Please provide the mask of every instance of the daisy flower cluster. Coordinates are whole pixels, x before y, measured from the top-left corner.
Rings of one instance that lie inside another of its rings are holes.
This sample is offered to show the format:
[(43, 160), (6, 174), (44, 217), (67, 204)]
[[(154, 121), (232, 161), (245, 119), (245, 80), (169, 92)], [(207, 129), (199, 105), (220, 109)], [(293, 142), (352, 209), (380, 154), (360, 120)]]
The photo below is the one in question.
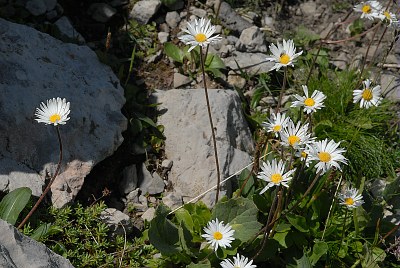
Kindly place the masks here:
[(357, 12), (361, 12), (361, 18), (365, 18), (371, 20), (378, 19), (386, 23), (391, 26), (397, 26), (398, 24), (398, 20), (395, 14), (387, 10), (377, 1), (366, 1), (359, 4), (357, 4), (353, 9)]

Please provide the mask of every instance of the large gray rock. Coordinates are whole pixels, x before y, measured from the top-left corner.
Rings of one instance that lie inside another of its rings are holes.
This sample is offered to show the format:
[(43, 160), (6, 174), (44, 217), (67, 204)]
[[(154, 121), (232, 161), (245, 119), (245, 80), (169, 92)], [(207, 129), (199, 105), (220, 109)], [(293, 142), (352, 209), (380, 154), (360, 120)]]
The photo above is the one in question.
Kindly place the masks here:
[[(186, 201), (204, 192), (217, 183), (217, 178), (212, 140), (205, 98), (203, 89), (188, 89), (182, 90), (174, 89), (166, 91), (156, 91), (153, 96), (156, 103), (161, 103), (159, 109), (165, 112), (159, 118), (158, 123), (165, 126), (164, 133), (166, 137), (165, 146), (165, 155), (174, 162), (168, 177), (173, 185), (174, 191)], [(210, 89), (209, 95), (216, 134), (219, 160), (222, 178), (226, 178), (252, 161), (249, 154), (254, 149), (250, 131), (242, 114), (240, 99), (235, 91)], [(215, 202), (215, 191), (211, 191), (202, 200), (211, 207)], [(229, 194), (231, 189), (231, 181), (227, 181), (222, 188), (222, 194)]]
[(0, 267), (5, 268), (22, 268), (26, 267), (35, 268), (73, 268), (72, 264), (68, 260), (53, 252), (44, 245), (20, 233), (15, 227), (0, 219)]
[(126, 119), (120, 111), (125, 101), (122, 88), (109, 67), (100, 63), (93, 51), (87, 47), (64, 43), (32, 28), (0, 19), (0, 64), (1, 68), (0, 79), (0, 170), (0, 185), (7, 185), (4, 190), (8, 191), (23, 186), (31, 187), (34, 195), (39, 196), (47, 174), (54, 174), (59, 157), (59, 146), (55, 126), (36, 123), (34, 119), (35, 110), (41, 102), (54, 97), (65, 97), (71, 104), (70, 120), (59, 128), (63, 142), (63, 158), (61, 171), (51, 189), (53, 204), (60, 207), (73, 199), (81, 188), (85, 177), (91, 170), (94, 165), (113, 153), (123, 140), (121, 132), (126, 129)]

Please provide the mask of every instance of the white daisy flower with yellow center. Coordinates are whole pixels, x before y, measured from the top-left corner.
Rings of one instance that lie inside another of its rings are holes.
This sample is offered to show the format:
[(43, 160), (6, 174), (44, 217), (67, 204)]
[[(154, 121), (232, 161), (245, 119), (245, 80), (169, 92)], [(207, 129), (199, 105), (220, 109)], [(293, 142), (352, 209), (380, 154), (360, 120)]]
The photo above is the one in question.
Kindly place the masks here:
[(208, 224), (203, 230), (204, 230), (205, 234), (201, 235), (207, 240), (207, 243), (211, 244), (215, 251), (220, 247), (223, 248), (230, 247), (231, 242), (235, 240), (233, 237), (234, 231), (229, 224), (224, 225), (222, 220), (220, 223), (217, 218), (216, 220), (211, 220)]
[(360, 103), (360, 108), (365, 108), (367, 109), (373, 106), (377, 106), (381, 103), (382, 99), (381, 94), (381, 89), (380, 85), (378, 85), (371, 89), (371, 82), (368, 78), (367, 80), (363, 81), (363, 89), (361, 90), (354, 90), (353, 93), (353, 103), (361, 102)]
[(290, 118), (288, 117), (283, 113), (277, 112), (279, 113), (272, 113), (270, 119), (269, 117), (268, 122), (263, 122), (261, 125), (268, 131), (266, 132), (271, 132), (275, 134), (275, 137), (278, 137), (278, 134), (283, 130), (281, 129), (285, 128)]
[(304, 113), (305, 111), (308, 115), (309, 114), (323, 107), (325, 107), (323, 103), (323, 102), (326, 98), (326, 97), (321, 91), (315, 90), (310, 97), (308, 93), (308, 88), (306, 85), (302, 85), (303, 91), (305, 95), (306, 96), (301, 96), (297, 94), (293, 95), (297, 100), (293, 102), (292, 103), (291, 107), (304, 107)]
[(59, 98), (55, 98), (47, 100), (46, 104), (42, 102), (40, 105), (40, 108), (36, 108), (35, 116), (37, 117), (35, 120), (40, 123), (53, 124), (54, 126), (66, 124), (66, 122), (70, 119), (68, 116), (70, 112), (70, 102), (67, 102), (65, 98), (63, 99)]
[(311, 144), (309, 144), (307, 149), (308, 159), (311, 161), (317, 161), (317, 164), (315, 165), (317, 172), (321, 172), (321, 174), (324, 174), (333, 167), (337, 168), (337, 169), (341, 170), (339, 163), (347, 164), (347, 160), (342, 154), (347, 151), (339, 147), (340, 143), (335, 143), (334, 139), (329, 141), (326, 139), (321, 141), (317, 141)]
[(360, 206), (364, 203), (362, 195), (358, 193), (358, 190), (354, 188), (350, 187), (347, 187), (343, 192), (339, 194), (340, 204), (345, 206), (350, 209), (356, 208)]
[(398, 20), (395, 14), (391, 12), (387, 11), (384, 11), (379, 14), (379, 17), (382, 21), (387, 23), (389, 27), (390, 26), (398, 26)]
[(218, 35), (212, 37), (212, 36), (216, 30), (215, 26), (211, 25), (211, 21), (208, 19), (203, 18), (199, 19), (196, 19), (192, 21), (187, 23), (187, 28), (181, 30), (188, 34), (177, 37), (184, 43), (191, 46), (188, 51), (189, 52), (197, 46), (205, 47), (209, 44), (221, 40), (221, 37)]
[(267, 182), (268, 184), (261, 190), (260, 194), (262, 194), (270, 188), (274, 186), (282, 185), (286, 187), (289, 187), (288, 182), (292, 179), (291, 175), (293, 174), (295, 170), (289, 170), (289, 171), (285, 173), (285, 165), (283, 161), (281, 160), (280, 159), (278, 163), (275, 158), (270, 162), (263, 162), (261, 167), (261, 171), (258, 173), (257, 177)]
[(266, 58), (266, 60), (275, 62), (275, 64), (271, 69), (271, 71), (275, 69), (278, 70), (282, 67), (287, 66), (289, 65), (293, 67), (293, 63), (294, 63), (296, 58), (301, 55), (303, 51), (296, 53), (296, 49), (292, 40), (285, 41), (284, 39), (282, 44), (278, 42), (277, 46), (274, 44), (270, 44), (269, 48), (272, 54), (270, 57)]
[(283, 145), (291, 147), (295, 149), (298, 149), (307, 144), (313, 140), (310, 133), (308, 133), (308, 123), (304, 124), (306, 125), (301, 125), (301, 122), (298, 122), (295, 126), (292, 120), (289, 120), (287, 126), (280, 133), (281, 140)]
[(379, 14), (381, 13), (382, 9), (382, 8), (381, 4), (377, 1), (365, 1), (367, 2), (362, 2), (354, 7), (354, 11), (361, 12), (361, 18), (366, 18), (372, 20), (375, 18), (380, 18)]
[(231, 260), (227, 259), (223, 260), (220, 264), (222, 268), (254, 268), (258, 267), (256, 265), (252, 265), (253, 261), (244, 256), (240, 256), (238, 253), (235, 258), (235, 255), (233, 258), (233, 263)]

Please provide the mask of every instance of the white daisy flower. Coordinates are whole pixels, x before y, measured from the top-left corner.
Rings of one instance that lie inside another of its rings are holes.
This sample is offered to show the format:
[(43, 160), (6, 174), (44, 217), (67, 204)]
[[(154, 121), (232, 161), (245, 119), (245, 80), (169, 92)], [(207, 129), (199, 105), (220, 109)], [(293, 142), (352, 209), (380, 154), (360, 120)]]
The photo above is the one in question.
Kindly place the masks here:
[(365, 87), (361, 90), (354, 90), (353, 93), (353, 103), (356, 103), (360, 101), (360, 108), (364, 108), (368, 109), (372, 106), (377, 106), (381, 103), (382, 99), (382, 97), (380, 97), (381, 93), (381, 89), (380, 85), (375, 86), (374, 88), (370, 89), (371, 82), (368, 78), (367, 80), (363, 81), (363, 87)]
[(334, 139), (329, 141), (326, 139), (321, 141), (317, 141), (313, 143), (308, 145), (307, 151), (308, 157), (311, 162), (315, 160), (319, 162), (314, 166), (317, 168), (317, 172), (322, 172), (322, 174), (326, 173), (333, 166), (340, 170), (341, 170), (339, 163), (347, 164), (347, 160), (342, 154), (347, 151), (339, 147), (340, 143), (335, 143)]
[(299, 107), (304, 106), (304, 111), (308, 114), (313, 113), (311, 112), (316, 112), (316, 110), (320, 109), (326, 106), (324, 106), (323, 102), (326, 97), (321, 91), (315, 90), (312, 94), (310, 98), (308, 92), (308, 88), (306, 85), (302, 85), (305, 96), (301, 96), (297, 94), (293, 96), (298, 100), (293, 102), (292, 103), (291, 107)]
[(345, 205), (347, 208), (351, 209), (356, 208), (360, 206), (364, 203), (362, 195), (358, 193), (358, 190), (354, 188), (350, 187), (348, 187), (339, 195), (340, 203), (341, 205)]
[(294, 149), (298, 149), (307, 144), (313, 140), (310, 133), (308, 133), (308, 123), (302, 126), (300, 122), (298, 122), (296, 126), (294, 125), (293, 121), (289, 120), (287, 126), (284, 128), (280, 134), (281, 140), (283, 145), (293, 147)]
[(266, 132), (271, 132), (275, 134), (275, 137), (278, 137), (278, 135), (281, 131), (284, 127), (285, 128), (290, 118), (288, 117), (283, 113), (277, 112), (279, 113), (272, 113), (270, 119), (269, 117), (268, 122), (263, 122), (261, 125), (268, 131)]
[(59, 98), (55, 98), (47, 100), (47, 104), (43, 103), (40, 104), (40, 108), (36, 108), (35, 116), (37, 117), (35, 120), (40, 123), (53, 124), (54, 126), (66, 124), (66, 122), (70, 119), (68, 116), (70, 112), (70, 102), (67, 102), (65, 98), (63, 99)]
[(283, 40), (283, 45), (278, 42), (277, 46), (274, 44), (270, 44), (269, 48), (272, 54), (270, 57), (266, 58), (266, 60), (275, 62), (275, 64), (272, 68), (271, 71), (275, 69), (278, 70), (282, 67), (284, 66), (288, 66), (289, 65), (293, 67), (293, 63), (294, 63), (296, 58), (301, 55), (303, 51), (298, 52), (300, 53), (295, 53), (296, 49), (294, 45), (293, 40), (289, 40), (287, 41)]
[(365, 1), (367, 2), (362, 2), (354, 7), (354, 11), (361, 12), (361, 18), (366, 18), (372, 20), (375, 18), (379, 18), (379, 14), (381, 13), (382, 9), (382, 8), (381, 4), (377, 1)]
[(295, 152), (295, 156), (299, 158), (300, 158), (301, 161), (306, 161), (305, 164), (308, 167), (310, 163), (310, 159), (308, 157), (307, 150), (303, 149), (305, 150), (300, 150)]
[(257, 177), (269, 183), (261, 190), (260, 194), (262, 194), (270, 188), (274, 186), (282, 185), (286, 187), (289, 187), (288, 182), (292, 179), (291, 175), (293, 174), (295, 170), (289, 170), (289, 171), (285, 173), (285, 165), (283, 161), (281, 160), (280, 159), (278, 163), (275, 158), (270, 162), (263, 162), (261, 168), (262, 171), (257, 175)]
[(258, 267), (256, 265), (252, 265), (253, 260), (248, 260), (248, 258), (244, 256), (240, 256), (238, 253), (235, 258), (235, 256), (233, 257), (234, 261), (232, 262), (231, 260), (227, 259), (223, 260), (220, 264), (222, 268), (254, 268)]
[(397, 26), (398, 24), (398, 20), (395, 14), (391, 12), (387, 11), (384, 11), (379, 14), (379, 17), (382, 21), (387, 23), (389, 27), (390, 26)]
[(202, 18), (200, 19), (196, 19), (192, 21), (187, 23), (187, 29), (183, 29), (181, 30), (188, 34), (178, 37), (182, 42), (186, 44), (191, 46), (188, 51), (189, 52), (197, 46), (205, 47), (209, 44), (221, 40), (221, 37), (218, 35), (212, 37), (212, 36), (216, 30), (215, 26), (211, 25), (211, 21), (208, 19)]
[(208, 224), (203, 230), (204, 230), (205, 234), (201, 235), (208, 241), (206, 242), (212, 245), (210, 246), (213, 246), (215, 251), (220, 247), (224, 248), (229, 247), (230, 247), (231, 242), (234, 241), (233, 235), (235, 231), (233, 230), (229, 224), (224, 225), (222, 220), (220, 223), (217, 218), (216, 220), (211, 220)]

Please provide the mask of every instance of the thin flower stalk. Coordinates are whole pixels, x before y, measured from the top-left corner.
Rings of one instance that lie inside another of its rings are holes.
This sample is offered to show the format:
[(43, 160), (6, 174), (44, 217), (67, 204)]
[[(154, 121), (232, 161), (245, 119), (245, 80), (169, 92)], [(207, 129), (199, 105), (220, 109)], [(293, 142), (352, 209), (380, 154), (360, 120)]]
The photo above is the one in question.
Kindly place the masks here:
[(35, 204), (23, 220), (18, 226), (19, 227), (16, 228), (21, 229), (36, 210), (46, 195), (49, 191), (52, 185), (59, 173), (60, 172), (61, 164), (63, 157), (63, 150), (62, 141), (60, 133), (59, 128), (60, 127), (56, 126), (57, 135), (59, 143), (59, 159), (56, 170), (53, 176), (45, 189)]

